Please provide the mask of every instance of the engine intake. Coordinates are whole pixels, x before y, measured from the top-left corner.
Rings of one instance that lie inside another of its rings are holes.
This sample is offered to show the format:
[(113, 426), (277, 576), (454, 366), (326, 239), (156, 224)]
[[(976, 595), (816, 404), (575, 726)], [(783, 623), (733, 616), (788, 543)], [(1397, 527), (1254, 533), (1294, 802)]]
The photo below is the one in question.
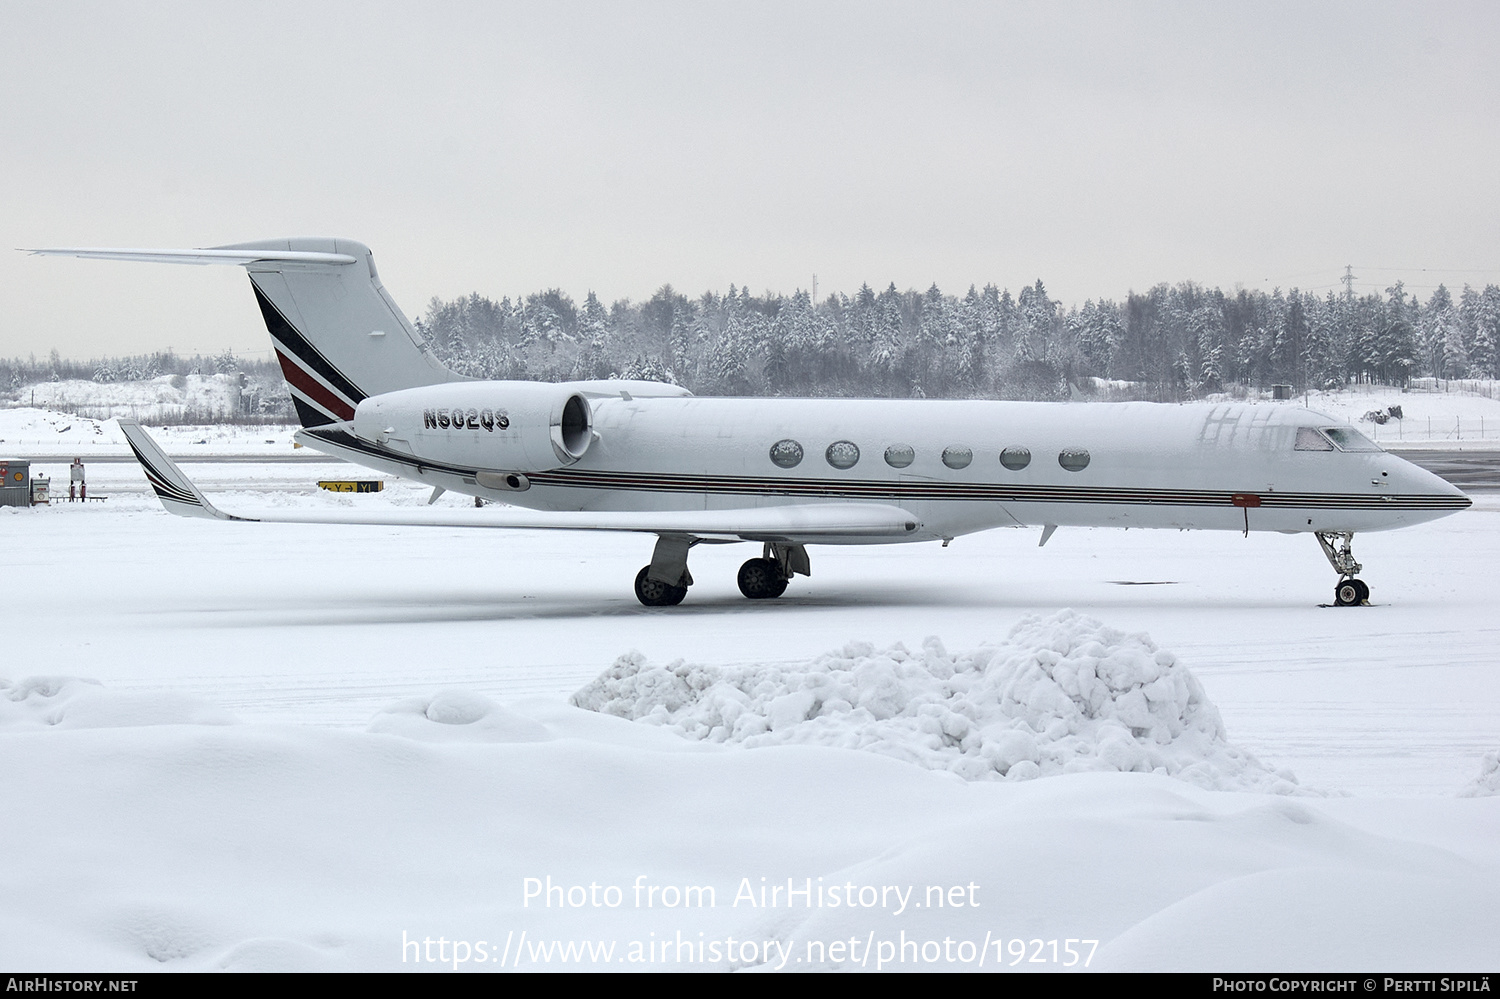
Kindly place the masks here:
[(592, 410), (582, 395), (576, 393), (569, 396), (564, 403), (560, 417), (551, 424), (551, 439), (560, 459), (569, 464), (583, 457), (592, 443)]

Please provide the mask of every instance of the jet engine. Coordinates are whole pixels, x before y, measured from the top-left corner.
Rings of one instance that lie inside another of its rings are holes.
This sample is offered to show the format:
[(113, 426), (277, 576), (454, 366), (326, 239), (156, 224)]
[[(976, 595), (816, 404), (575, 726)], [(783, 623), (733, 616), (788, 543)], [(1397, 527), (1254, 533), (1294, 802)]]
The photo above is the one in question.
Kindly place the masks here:
[(582, 392), (568, 384), (504, 381), (476, 381), (441, 384), (402, 390), (366, 398), (357, 405), (352, 427), (358, 438), (427, 463), (479, 470), (488, 488), (526, 489), (529, 485), (524, 473), (555, 469), (575, 463), (585, 455), (595, 439), (590, 403)]

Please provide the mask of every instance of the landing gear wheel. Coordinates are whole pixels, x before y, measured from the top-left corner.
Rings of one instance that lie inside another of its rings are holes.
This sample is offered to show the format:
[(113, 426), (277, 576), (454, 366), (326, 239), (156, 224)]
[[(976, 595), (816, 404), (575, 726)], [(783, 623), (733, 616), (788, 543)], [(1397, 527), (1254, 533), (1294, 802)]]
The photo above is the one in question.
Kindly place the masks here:
[(680, 604), (686, 596), (687, 586), (673, 586), (648, 578), (650, 565), (641, 569), (635, 580), (635, 593), (641, 603), (647, 607), (672, 606)]
[(1335, 589), (1335, 606), (1349, 606), (1368, 604), (1369, 587), (1355, 575), (1363, 568), (1353, 555), (1352, 548), (1353, 533), (1349, 532), (1315, 532), (1315, 536), (1330, 565), (1341, 578)]
[(764, 558), (748, 559), (741, 567), (737, 576), (738, 585), (743, 595), (751, 599), (765, 599), (779, 597), (787, 589), (788, 581), (781, 573), (780, 568), (775, 560)]
[(1335, 606), (1352, 606), (1367, 603), (1369, 595), (1369, 588), (1363, 581), (1356, 578), (1349, 578), (1340, 581), (1336, 588), (1335, 595)]

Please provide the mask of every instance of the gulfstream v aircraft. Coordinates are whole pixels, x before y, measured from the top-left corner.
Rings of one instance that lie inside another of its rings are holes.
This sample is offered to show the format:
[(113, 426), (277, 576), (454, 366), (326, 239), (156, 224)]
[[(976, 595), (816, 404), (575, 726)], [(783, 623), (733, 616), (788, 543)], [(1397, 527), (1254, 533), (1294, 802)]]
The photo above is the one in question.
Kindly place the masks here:
[(638, 600), (653, 607), (680, 603), (691, 584), (689, 549), (701, 543), (756, 542), (764, 548), (738, 571), (739, 588), (749, 598), (779, 597), (795, 574), (810, 574), (809, 545), (934, 541), (1003, 526), (1040, 526), (1043, 545), (1058, 526), (1172, 528), (1313, 534), (1338, 576), (1335, 604), (1364, 604), (1370, 595), (1352, 551), (1352, 534), (1427, 522), (1471, 505), (1453, 485), (1388, 453), (1331, 417), (1288, 405), (1059, 404), (1004, 402), (699, 398), (674, 385), (629, 381), (547, 383), (466, 380), (441, 364), (383, 288), (367, 246), (343, 239), (297, 238), (193, 250), (52, 249), (33, 252), (93, 258), (245, 266), (303, 425), (295, 439), (326, 454), (446, 490), (504, 502), (525, 510), (422, 511), (360, 514), (280, 513), (237, 516), (217, 510), (132, 420), (120, 424), (164, 506), (175, 514), (233, 520), (630, 531), (656, 535), (655, 552), (634, 580)]

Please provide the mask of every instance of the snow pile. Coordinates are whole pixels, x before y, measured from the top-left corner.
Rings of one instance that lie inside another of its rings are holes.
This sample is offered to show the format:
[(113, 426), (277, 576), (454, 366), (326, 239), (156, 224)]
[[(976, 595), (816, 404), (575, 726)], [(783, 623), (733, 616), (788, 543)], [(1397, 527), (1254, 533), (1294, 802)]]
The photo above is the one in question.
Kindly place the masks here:
[(426, 742), (482, 742), (501, 743), (549, 741), (551, 735), (542, 724), (508, 710), (483, 695), (471, 691), (447, 690), (432, 696), (405, 699), (386, 708), (368, 725), (367, 732), (395, 735)]
[(950, 656), (936, 638), (928, 638), (919, 654), (898, 645), (878, 652), (869, 643), (854, 643), (810, 662), (721, 668), (684, 663), (653, 665), (637, 652), (626, 655), (570, 699), (578, 707), (672, 728), (687, 738), (755, 747), (788, 744), (813, 744), (873, 751), (972, 780), (1022, 779), (1088, 771), (1151, 772), (1173, 776), (1208, 789), (1299, 793), (1291, 773), (1272, 770), (1227, 742), (1220, 716), (1188, 669), (1144, 635), (1126, 635), (1070, 610), (1049, 617), (1031, 616), (1017, 624), (1004, 642)]
[(1479, 797), (1500, 796), (1500, 752), (1490, 752), (1485, 755), (1481, 764), (1480, 773), (1460, 793), (1460, 797)]
[(28, 677), (14, 684), (0, 677), (0, 730), (51, 727), (78, 729), (102, 729), (164, 725), (221, 725), (234, 723), (235, 719), (220, 708), (191, 696), (170, 690), (125, 691), (106, 688), (96, 680), (63, 676)]

